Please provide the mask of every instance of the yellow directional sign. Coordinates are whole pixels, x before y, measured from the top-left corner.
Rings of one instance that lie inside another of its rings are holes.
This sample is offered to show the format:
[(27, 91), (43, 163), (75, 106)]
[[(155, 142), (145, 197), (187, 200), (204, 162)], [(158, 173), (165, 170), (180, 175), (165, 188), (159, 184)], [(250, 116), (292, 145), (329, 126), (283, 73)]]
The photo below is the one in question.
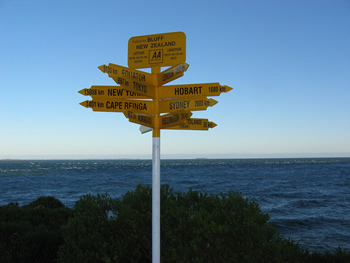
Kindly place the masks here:
[(154, 116), (150, 114), (138, 113), (136, 113), (132, 111), (124, 111), (124, 114), (129, 120), (131, 122), (143, 125), (149, 127), (153, 128), (154, 126)]
[(129, 78), (118, 77), (112, 79), (123, 88), (123, 89), (143, 95), (150, 98), (154, 98), (155, 96), (155, 86), (154, 86), (150, 84), (142, 83), (130, 80)]
[(137, 93), (122, 89), (121, 86), (96, 86), (94, 85), (90, 87), (92, 88), (86, 89), (86, 88), (79, 91), (79, 93), (86, 96), (90, 96), (94, 99), (98, 98), (99, 99), (109, 99), (113, 98), (126, 99), (147, 99), (149, 98), (142, 95), (137, 94)]
[(92, 108), (93, 111), (112, 112), (122, 112), (130, 110), (140, 113), (153, 113), (153, 101), (140, 100), (136, 100), (114, 99), (106, 100), (98, 99), (89, 101), (89, 100), (84, 101), (79, 104), (87, 108)]
[(157, 66), (173, 66), (180, 63), (185, 63), (186, 59), (186, 35), (182, 32), (175, 32), (171, 33), (167, 33), (150, 35), (138, 36), (130, 38), (128, 44), (128, 66), (131, 68), (147, 68)]
[(146, 79), (144, 74), (144, 76), (132, 74), (118, 74), (118, 70), (113, 71), (115, 70), (110, 65), (115, 65), (110, 63), (109, 64), (109, 66), (103, 65), (98, 67), (102, 72), (107, 73), (109, 77), (113, 78), (114, 81), (118, 84), (122, 86), (122, 88), (128, 91), (135, 92), (150, 98), (154, 98), (155, 94), (155, 89), (154, 85), (150, 84), (145, 81)]
[(160, 99), (169, 98), (178, 98), (189, 97), (187, 98), (202, 96), (219, 96), (221, 93), (230, 91), (232, 88), (228, 86), (222, 86), (218, 83), (202, 83), (200, 84), (190, 84), (170, 85), (164, 86), (159, 89), (159, 97)]
[(159, 86), (161, 86), (165, 84), (178, 78), (183, 76), (185, 71), (188, 69), (189, 65), (190, 64), (185, 63), (181, 63), (168, 69), (164, 71), (159, 74), (158, 83)]
[(213, 128), (217, 126), (214, 122), (209, 122), (208, 119), (204, 119), (193, 118), (189, 119), (184, 123), (179, 125), (173, 126), (166, 128), (167, 129), (186, 130), (208, 130), (209, 128)]
[(181, 112), (167, 114), (160, 117), (160, 128), (163, 129), (167, 127), (169, 127), (181, 124), (183, 123), (192, 116), (192, 112), (180, 111)]
[(108, 64), (110, 65), (102, 65), (98, 67), (102, 72), (107, 73), (108, 73), (109, 77), (114, 78), (121, 77), (125, 77), (135, 81), (139, 83), (144, 83), (153, 84), (153, 78), (151, 74), (146, 72), (128, 68), (129, 67), (125, 67), (111, 63)]
[[(229, 86), (221, 85), (217, 82), (213, 83), (170, 85), (166, 84), (183, 76), (189, 66), (186, 62), (186, 35), (182, 32), (167, 33), (130, 37), (128, 44), (128, 67), (121, 66), (111, 63), (97, 67), (121, 86), (100, 86), (94, 85), (89, 88), (80, 90), (79, 93), (86, 96), (91, 96), (93, 100), (87, 100), (79, 104), (85, 107), (90, 108), (94, 111), (111, 112), (123, 112), (130, 122), (138, 123), (144, 127), (153, 128), (153, 137), (160, 137), (160, 129), (207, 130), (216, 126), (216, 124), (205, 119), (191, 119), (192, 111), (206, 110), (207, 108), (215, 105), (218, 101), (207, 97), (218, 96), (233, 89)], [(152, 68), (152, 73), (136, 70), (142, 68)], [(169, 67), (165, 70), (161, 71), (161, 67)]]
[(161, 100), (159, 103), (159, 108), (160, 113), (173, 112), (175, 112), (181, 110), (192, 111), (205, 110), (208, 108), (207, 107), (215, 105), (217, 101), (213, 99), (208, 99), (205, 97), (198, 97), (200, 98), (192, 99), (186, 99), (188, 98), (181, 99), (177, 99)]
[[(181, 124), (187, 121), (192, 116), (192, 112), (181, 111), (179, 112), (160, 116), (160, 128), (163, 129), (167, 127), (171, 127), (172, 126)], [(131, 122), (143, 125), (152, 128), (154, 128), (155, 123), (155, 118), (153, 114), (137, 113), (136, 113), (132, 111), (123, 111), (124, 114), (129, 120)]]
[[(155, 86), (153, 85), (140, 80), (136, 80), (133, 78), (126, 77), (114, 75), (109, 73), (109, 76), (113, 78), (113, 79), (117, 84), (121, 85), (123, 89), (143, 95), (152, 98), (154, 98), (155, 94)], [(108, 70), (106, 71), (107, 66), (103, 65), (98, 68), (105, 73), (108, 73)]]

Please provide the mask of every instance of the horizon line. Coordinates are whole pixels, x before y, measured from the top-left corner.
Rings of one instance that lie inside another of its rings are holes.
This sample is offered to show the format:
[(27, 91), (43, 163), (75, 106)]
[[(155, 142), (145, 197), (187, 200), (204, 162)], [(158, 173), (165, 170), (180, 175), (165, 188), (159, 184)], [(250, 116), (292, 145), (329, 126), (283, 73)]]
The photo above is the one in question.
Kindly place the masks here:
[[(203, 160), (226, 159), (323, 159), (333, 159), (350, 158), (350, 153), (345, 154), (341, 154), (317, 155), (319, 154), (311, 155), (286, 155), (282, 154), (278, 155), (277, 154), (261, 155), (249, 154), (242, 156), (215, 156), (175, 156), (169, 155), (162, 158), (161, 156), (161, 160)], [(131, 157), (103, 156), (100, 157), (96, 156), (78, 156), (80, 155), (72, 156), (43, 156), (23, 156), (4, 158), (0, 158), (0, 161), (19, 161), (42, 160), (152, 160), (152, 156), (147, 156), (139, 157), (141, 156)]]

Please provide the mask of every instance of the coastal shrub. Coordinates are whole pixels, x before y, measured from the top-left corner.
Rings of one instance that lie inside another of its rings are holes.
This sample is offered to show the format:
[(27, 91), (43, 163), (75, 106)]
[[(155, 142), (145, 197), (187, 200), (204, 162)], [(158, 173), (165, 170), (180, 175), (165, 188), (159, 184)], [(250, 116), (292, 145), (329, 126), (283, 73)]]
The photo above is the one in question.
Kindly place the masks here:
[[(162, 193), (162, 257), (164, 261), (169, 262), (288, 262), (286, 256), (287, 256), (286, 249), (293, 250), (294, 258), (303, 255), (303, 251), (296, 250), (294, 246), (284, 241), (278, 234), (275, 228), (268, 224), (269, 216), (261, 211), (260, 206), (255, 202), (250, 202), (247, 198), (243, 198), (241, 194), (232, 192), (226, 194), (212, 195), (190, 190), (184, 193), (176, 193), (168, 186), (163, 186)], [(292, 262), (298, 262), (294, 260)]]
[(70, 218), (64, 228), (64, 244), (59, 251), (59, 262), (82, 262), (86, 263), (113, 262), (118, 248), (118, 242), (115, 242), (115, 236), (117, 233), (111, 212), (116, 200), (113, 200), (108, 194), (96, 195), (97, 196), (85, 195), (76, 202), (74, 208), (74, 216)]
[(94, 196), (90, 195), (86, 195), (76, 202), (74, 209), (74, 217), (70, 219), (64, 229), (64, 236), (65, 244), (60, 248), (59, 255), (59, 262), (84, 262), (88, 263), (103, 262), (147, 262), (151, 261), (152, 244), (151, 207), (152, 190), (148, 187), (138, 186), (135, 191), (127, 192), (121, 200), (113, 199), (107, 194)]
[[(11, 203), (6, 206), (0, 206), (0, 262), (5, 262), (10, 263), (14, 262), (18, 263), (39, 262), (47, 263), (56, 262), (58, 247), (63, 244), (63, 240), (61, 226), (65, 225), (68, 219), (72, 214), (70, 209), (64, 207), (54, 208), (49, 208), (41, 204), (47, 197), (39, 197), (37, 200), (26, 206), (21, 207), (16, 203)], [(50, 202), (57, 203), (60, 201), (49, 198)]]
[[(12, 263), (51, 262), (103, 262), (107, 263), (118, 262), (151, 262), (152, 254), (152, 190), (150, 186), (138, 185), (134, 191), (127, 192), (121, 199), (113, 199), (108, 194), (96, 195), (85, 195), (76, 202), (73, 209), (66, 208), (60, 201), (52, 197), (41, 197), (29, 204), (21, 207), (16, 202), (0, 207), (0, 262)], [(226, 194), (212, 195), (191, 190), (183, 193), (176, 192), (166, 184), (161, 186), (161, 262), (316, 262), (320, 263), (343, 262), (350, 262), (350, 251), (339, 248), (333, 252), (312, 252), (302, 249), (294, 240), (282, 238), (273, 226), (268, 224), (269, 216), (263, 213), (257, 203), (249, 201), (240, 194), (232, 192)]]
[[(119, 247), (117, 251), (118, 257), (116, 262), (151, 262), (152, 256), (152, 190), (150, 186), (138, 185), (134, 191), (127, 192), (116, 204), (113, 211), (115, 218), (114, 218), (117, 228), (116, 236)], [(162, 262), (168, 262), (166, 260)]]
[[(232, 192), (218, 195), (210, 195), (191, 190), (184, 193), (177, 193), (167, 185), (162, 185), (161, 190), (161, 257), (163, 262), (288, 262), (288, 257), (302, 257), (305, 253), (297, 245), (286, 241), (279, 236), (275, 228), (268, 224), (269, 216), (261, 212), (259, 205), (244, 198), (240, 194)], [(139, 185), (134, 191), (127, 192), (121, 200), (113, 200), (107, 195), (85, 196), (76, 203), (74, 218), (70, 219), (65, 229), (65, 244), (60, 251), (60, 262), (151, 262), (152, 254), (152, 203), (152, 191), (150, 186)], [(290, 262), (299, 262), (292, 259)]]
[(314, 252), (310, 253), (309, 257), (307, 262), (314, 263), (349, 263), (350, 261), (350, 251), (348, 251), (339, 247), (334, 251), (332, 252), (328, 251), (322, 252)]
[(41, 207), (53, 209), (59, 208), (63, 208), (65, 207), (62, 202), (54, 197), (50, 196), (42, 196), (40, 197), (39, 197), (34, 201), (27, 205), (23, 206), (25, 208), (37, 208)]

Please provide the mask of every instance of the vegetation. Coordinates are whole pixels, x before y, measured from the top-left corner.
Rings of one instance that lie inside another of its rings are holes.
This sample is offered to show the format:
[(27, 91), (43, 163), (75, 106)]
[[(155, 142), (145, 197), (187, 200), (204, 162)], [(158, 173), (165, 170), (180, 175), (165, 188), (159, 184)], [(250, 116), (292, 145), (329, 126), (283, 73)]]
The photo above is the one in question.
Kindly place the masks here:
[(51, 197), (39, 197), (37, 200), (26, 206), (19, 207), (17, 203), (11, 203), (6, 206), (0, 206), (0, 262), (13, 263), (41, 262), (46, 263), (55, 262), (59, 246), (63, 245), (63, 232), (61, 227), (66, 224), (68, 220), (73, 214), (72, 210), (64, 207), (60, 201)]
[[(85, 195), (76, 202), (73, 209), (67, 208), (58, 200), (52, 197), (40, 197), (30, 204), (20, 207), (14, 202), (0, 208), (0, 262), (95, 262), (151, 262), (152, 254), (152, 213), (151, 209), (152, 191), (150, 186), (139, 185), (134, 191), (128, 192), (120, 199), (113, 199), (107, 194), (95, 195)], [(269, 216), (263, 213), (257, 203), (251, 202), (237, 193), (231, 192), (226, 194), (212, 195), (190, 190), (184, 193), (175, 192), (167, 185), (161, 185), (161, 262), (350, 262), (350, 252), (340, 248), (333, 252), (315, 253), (303, 249), (292, 240), (281, 237), (275, 228), (268, 223)]]

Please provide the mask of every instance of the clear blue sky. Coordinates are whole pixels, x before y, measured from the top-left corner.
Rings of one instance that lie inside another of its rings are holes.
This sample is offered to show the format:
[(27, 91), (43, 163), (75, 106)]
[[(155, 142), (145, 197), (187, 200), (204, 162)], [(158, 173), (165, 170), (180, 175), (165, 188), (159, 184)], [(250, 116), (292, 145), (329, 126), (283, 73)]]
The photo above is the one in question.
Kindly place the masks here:
[(83, 101), (90, 98), (77, 93), (81, 89), (96, 85), (115, 85), (112, 79), (98, 69), (99, 65), (111, 63), (127, 66), (128, 39), (134, 36), (181, 31), (187, 35), (187, 62), (190, 66), (184, 76), (170, 84), (182, 84), (219, 82), (234, 89), (230, 92), (214, 98), (220, 102), (206, 111), (193, 112), (195, 118), (207, 118), (219, 125), (208, 131), (161, 131), (161, 158), (180, 158), (213, 157), (218, 158), (332, 156), (350, 156), (350, 0), (302, 0), (152, 1), (97, 1), (0, 0), (0, 87), (1, 91), (0, 116), (0, 158), (151, 158), (152, 148), (152, 133), (141, 135), (138, 125), (131, 123), (120, 113), (94, 112), (79, 105)]

